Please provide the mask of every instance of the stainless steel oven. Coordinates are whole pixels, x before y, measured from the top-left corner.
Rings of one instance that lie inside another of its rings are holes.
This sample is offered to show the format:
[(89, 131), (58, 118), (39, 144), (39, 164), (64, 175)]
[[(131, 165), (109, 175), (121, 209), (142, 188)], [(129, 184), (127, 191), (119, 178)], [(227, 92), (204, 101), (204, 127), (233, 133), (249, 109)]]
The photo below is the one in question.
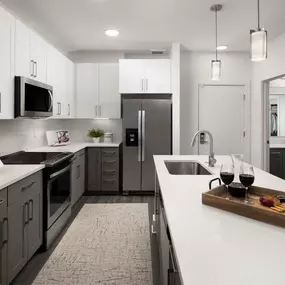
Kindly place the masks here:
[(47, 181), (47, 225), (49, 229), (54, 223), (61, 215), (70, 204), (71, 200), (71, 164), (69, 164), (62, 169), (56, 169), (56, 172), (51, 173)]
[(49, 117), (53, 115), (53, 87), (43, 83), (28, 78), (15, 76), (15, 117)]

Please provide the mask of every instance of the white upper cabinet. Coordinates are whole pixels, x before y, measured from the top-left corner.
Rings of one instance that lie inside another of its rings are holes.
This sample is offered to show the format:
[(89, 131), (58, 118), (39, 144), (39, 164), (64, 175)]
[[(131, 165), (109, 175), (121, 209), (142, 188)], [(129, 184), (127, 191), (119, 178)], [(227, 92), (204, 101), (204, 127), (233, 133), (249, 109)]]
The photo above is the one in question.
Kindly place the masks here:
[(121, 118), (121, 103), (119, 91), (119, 64), (99, 64), (99, 116), (103, 118)]
[(118, 64), (105, 64), (84, 63), (76, 65), (76, 96), (77, 118), (120, 118), (120, 109), (121, 107), (119, 89), (119, 68)]
[(170, 94), (171, 92), (171, 67), (169, 59), (123, 59), (119, 61), (119, 92), (122, 94), (155, 94), (153, 93)]
[(47, 83), (53, 87), (53, 117), (61, 117), (65, 115), (64, 111), (66, 98), (66, 58), (59, 52), (54, 48), (50, 46), (47, 52)]
[(96, 64), (82, 63), (84, 64), (76, 64), (76, 102), (77, 114), (76, 112), (78, 118), (94, 118), (99, 116), (98, 95), (98, 65)]
[(22, 76), (30, 78), (46, 83), (47, 79), (47, 69), (46, 56), (47, 44), (35, 33), (29, 29), (23, 24), (18, 20), (16, 20), (15, 33), (15, 76)]
[(14, 52), (13, 41), (14, 29), (15, 20), (10, 14), (0, 7), (0, 36), (1, 40), (0, 49), (0, 119), (10, 119), (14, 118), (14, 104), (13, 71), (13, 58)]
[(66, 88), (64, 104), (64, 116), (68, 118), (70, 117), (73, 118), (75, 117), (75, 66), (73, 62), (68, 59), (66, 59), (66, 77), (65, 84)]

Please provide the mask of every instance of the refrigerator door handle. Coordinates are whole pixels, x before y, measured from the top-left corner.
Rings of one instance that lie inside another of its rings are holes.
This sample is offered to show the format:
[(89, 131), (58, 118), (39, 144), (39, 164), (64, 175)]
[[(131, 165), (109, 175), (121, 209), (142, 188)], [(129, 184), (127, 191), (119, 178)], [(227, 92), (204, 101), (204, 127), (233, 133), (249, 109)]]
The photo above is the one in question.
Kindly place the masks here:
[(141, 161), (144, 161), (145, 159), (145, 110), (140, 111), (142, 112), (142, 148), (141, 146), (142, 150), (142, 157)]
[(143, 161), (141, 159), (141, 134), (142, 118), (142, 112), (140, 109), (138, 112), (138, 160), (139, 162)]

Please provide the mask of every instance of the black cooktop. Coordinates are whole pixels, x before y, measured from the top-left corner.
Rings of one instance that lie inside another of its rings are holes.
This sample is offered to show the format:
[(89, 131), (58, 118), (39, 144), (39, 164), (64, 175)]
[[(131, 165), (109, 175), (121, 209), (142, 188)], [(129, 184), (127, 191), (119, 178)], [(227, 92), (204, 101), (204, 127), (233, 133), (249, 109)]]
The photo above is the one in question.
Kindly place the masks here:
[(26, 152), (23, 151), (11, 154), (1, 157), (0, 158), (4, 165), (13, 164), (39, 164), (52, 165), (57, 163), (60, 161), (64, 160), (73, 156), (73, 154), (72, 153), (60, 152)]

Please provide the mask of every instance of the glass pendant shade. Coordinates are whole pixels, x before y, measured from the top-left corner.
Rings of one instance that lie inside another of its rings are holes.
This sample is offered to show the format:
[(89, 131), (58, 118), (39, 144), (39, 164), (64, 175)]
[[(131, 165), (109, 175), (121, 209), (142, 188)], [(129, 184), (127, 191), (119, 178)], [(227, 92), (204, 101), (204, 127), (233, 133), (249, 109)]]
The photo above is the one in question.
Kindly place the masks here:
[(219, 81), (221, 77), (221, 60), (212, 60), (211, 65), (211, 79), (215, 81)]
[(250, 35), (251, 33), (251, 60), (254, 61), (262, 61), (266, 59), (267, 57), (267, 31), (266, 31), (263, 29), (260, 29), (256, 30), (251, 30)]

